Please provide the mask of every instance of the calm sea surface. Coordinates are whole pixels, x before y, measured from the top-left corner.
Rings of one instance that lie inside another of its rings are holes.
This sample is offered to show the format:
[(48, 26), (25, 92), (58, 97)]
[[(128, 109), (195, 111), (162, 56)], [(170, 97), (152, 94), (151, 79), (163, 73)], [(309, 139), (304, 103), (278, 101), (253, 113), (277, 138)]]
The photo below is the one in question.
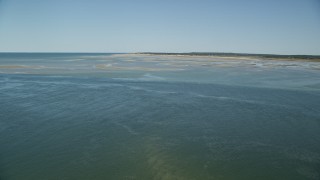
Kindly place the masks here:
[(207, 57), (161, 56), (118, 54), (68, 54), (0, 53), (0, 180), (86, 180), (90, 179), (131, 180), (231, 180), (239, 179), (271, 180), (303, 180), (320, 178), (320, 62), (285, 61)]

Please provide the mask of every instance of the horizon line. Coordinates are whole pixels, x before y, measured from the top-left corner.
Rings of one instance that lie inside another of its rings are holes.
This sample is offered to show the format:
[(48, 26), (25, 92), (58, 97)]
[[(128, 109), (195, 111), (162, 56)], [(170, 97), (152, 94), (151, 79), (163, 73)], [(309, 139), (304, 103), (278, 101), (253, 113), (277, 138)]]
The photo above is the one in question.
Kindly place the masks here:
[(24, 54), (31, 53), (37, 53), (39, 54), (44, 53), (42, 54), (49, 53), (57, 53), (55, 54), (64, 53), (70, 54), (75, 53), (77, 53), (82, 54), (80, 53), (87, 54), (91, 54), (89, 53), (96, 54), (190, 54), (195, 53), (193, 54), (200, 53), (198, 54), (205, 53), (209, 53), (224, 54), (228, 54), (233, 55), (231, 54), (238, 55), (236, 54), (241, 55), (268, 55), (287, 56), (320, 56), (320, 54), (316, 55), (317, 54), (281, 54), (263, 53), (246, 53), (240, 52), (242, 53), (236, 52), (206, 52), (202, 51), (186, 52), (154, 52), (150, 51), (140, 52), (93, 52), (95, 51), (90, 52), (86, 52), (68, 51), (51, 51), (53, 52), (45, 51), (21, 51), (0, 51), (0, 53), (26, 53)]

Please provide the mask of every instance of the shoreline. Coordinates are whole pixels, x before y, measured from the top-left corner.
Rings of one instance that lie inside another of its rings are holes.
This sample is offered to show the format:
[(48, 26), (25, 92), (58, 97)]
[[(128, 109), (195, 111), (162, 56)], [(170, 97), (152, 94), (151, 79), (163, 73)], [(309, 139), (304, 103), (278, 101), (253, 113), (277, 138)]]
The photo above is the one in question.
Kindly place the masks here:
[(252, 60), (256, 59), (263, 60), (270, 60), (291, 61), (301, 61), (316, 62), (320, 62), (320, 56), (310, 55), (284, 55), (264, 54), (253, 54), (233, 53), (160, 53), (146, 52), (143, 52), (139, 53), (130, 53), (128, 54), (139, 55), (143, 55), (164, 56), (185, 57), (211, 57), (215, 58), (232, 59), (243, 59), (243, 60), (247, 59), (252, 59)]

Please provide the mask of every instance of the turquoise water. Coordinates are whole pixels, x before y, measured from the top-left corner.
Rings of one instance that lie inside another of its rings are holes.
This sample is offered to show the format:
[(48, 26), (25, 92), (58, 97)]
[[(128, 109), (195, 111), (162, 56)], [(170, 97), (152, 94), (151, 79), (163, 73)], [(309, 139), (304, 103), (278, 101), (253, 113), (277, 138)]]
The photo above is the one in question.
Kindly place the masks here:
[(0, 60), (0, 180), (41, 179), (55, 180), (60, 179), (147, 179), (217, 179), (221, 180), (246, 179), (320, 179), (320, 63), (313, 62), (223, 58), (136, 55), (124, 54), (2, 54)]

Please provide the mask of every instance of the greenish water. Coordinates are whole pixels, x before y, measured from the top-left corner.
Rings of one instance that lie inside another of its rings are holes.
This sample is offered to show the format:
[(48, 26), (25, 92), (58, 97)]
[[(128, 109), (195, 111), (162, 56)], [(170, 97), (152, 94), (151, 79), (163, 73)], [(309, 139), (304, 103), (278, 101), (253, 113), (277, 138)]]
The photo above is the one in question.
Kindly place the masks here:
[(320, 63), (315, 62), (283, 61), (273, 61), (254, 59), (247, 60), (198, 57), (153, 56), (117, 54), (34, 54), (0, 54), (0, 180), (41, 179), (55, 180), (60, 179), (138, 179), (184, 179), (214, 179), (222, 180), (245, 179), (320, 179)]

